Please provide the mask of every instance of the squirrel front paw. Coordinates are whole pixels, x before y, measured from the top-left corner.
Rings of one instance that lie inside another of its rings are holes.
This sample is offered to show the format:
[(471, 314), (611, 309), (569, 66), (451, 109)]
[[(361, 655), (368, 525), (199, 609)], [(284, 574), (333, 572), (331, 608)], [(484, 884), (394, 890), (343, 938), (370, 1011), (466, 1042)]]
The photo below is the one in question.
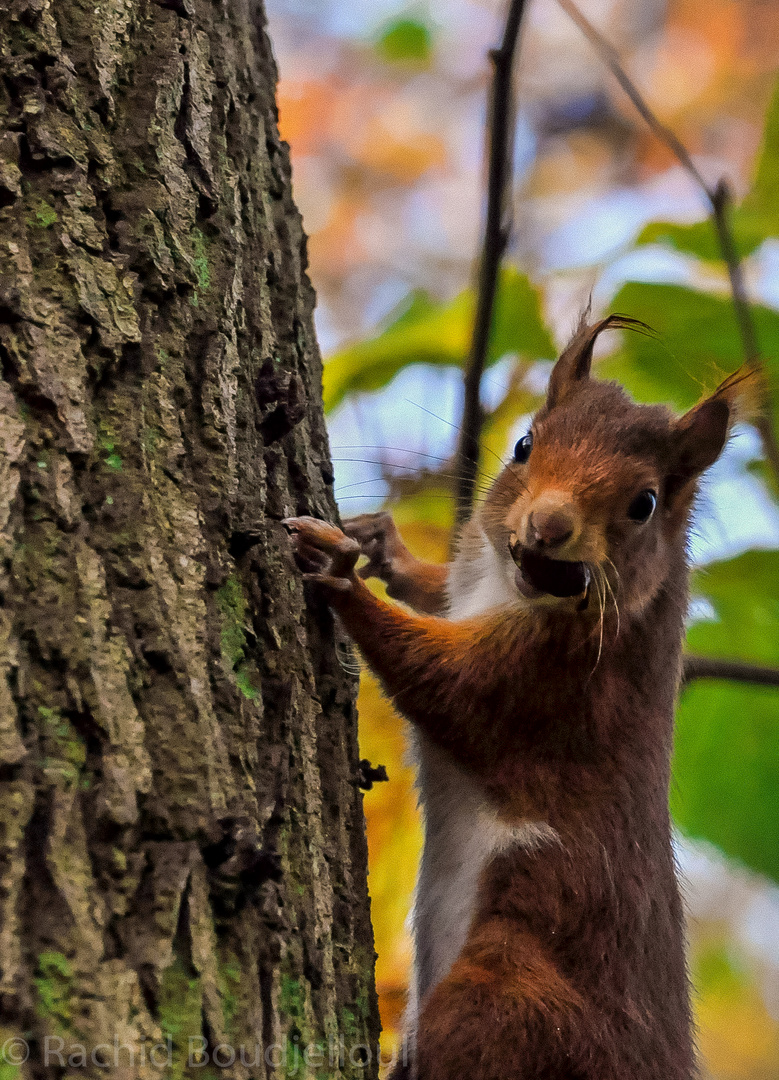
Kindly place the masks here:
[(398, 583), (398, 579), (409, 570), (415, 560), (403, 543), (399, 532), (390, 514), (386, 512), (359, 515), (344, 522), (344, 530), (347, 536), (358, 542), (361, 552), (369, 561), (357, 571), (361, 578), (377, 577), (388, 585), (388, 595), (394, 596), (393, 587)]
[(356, 579), (354, 569), (361, 552), (359, 543), (345, 535), (340, 529), (324, 521), (311, 517), (304, 516), (285, 519), (282, 523), (288, 530), (296, 560), (304, 575), (304, 579), (339, 593), (351, 591)]

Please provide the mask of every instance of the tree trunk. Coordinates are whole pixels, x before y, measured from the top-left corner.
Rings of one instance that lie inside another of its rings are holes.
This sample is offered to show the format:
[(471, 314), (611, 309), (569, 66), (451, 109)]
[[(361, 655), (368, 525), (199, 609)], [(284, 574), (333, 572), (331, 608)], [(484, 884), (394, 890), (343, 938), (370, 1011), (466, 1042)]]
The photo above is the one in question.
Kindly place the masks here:
[(280, 520), (289, 514), (335, 515), (302, 227), (290, 196), (290, 160), (275, 126), (275, 69), (259, 0), (4, 0), (0, 16), (0, 693), (0, 1077), (375, 1076), (361, 1061), (367, 1043), (375, 1063), (378, 1031), (352, 675), (325, 609), (310, 616)]

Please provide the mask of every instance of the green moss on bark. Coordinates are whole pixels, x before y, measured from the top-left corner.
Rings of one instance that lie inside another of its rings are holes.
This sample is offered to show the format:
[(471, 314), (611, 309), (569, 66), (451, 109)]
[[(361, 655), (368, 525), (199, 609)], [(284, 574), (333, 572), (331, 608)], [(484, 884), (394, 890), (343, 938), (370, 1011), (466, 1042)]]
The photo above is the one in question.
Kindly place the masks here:
[(54, 1033), (61, 1036), (73, 1034), (73, 1020), (72, 1013), (75, 984), (71, 963), (62, 953), (51, 950), (41, 954), (38, 958), (34, 980), (37, 997), (37, 1009), (40, 1016), (51, 1023)]

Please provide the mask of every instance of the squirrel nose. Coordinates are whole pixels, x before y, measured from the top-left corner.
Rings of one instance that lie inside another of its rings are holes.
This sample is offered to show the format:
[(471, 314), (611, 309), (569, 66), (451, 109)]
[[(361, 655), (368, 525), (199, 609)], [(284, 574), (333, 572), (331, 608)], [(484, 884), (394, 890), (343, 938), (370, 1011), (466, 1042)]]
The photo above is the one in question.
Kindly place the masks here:
[(531, 544), (540, 548), (555, 548), (560, 546), (572, 536), (574, 531), (574, 521), (571, 514), (562, 509), (539, 509), (532, 512), (528, 519), (528, 539)]

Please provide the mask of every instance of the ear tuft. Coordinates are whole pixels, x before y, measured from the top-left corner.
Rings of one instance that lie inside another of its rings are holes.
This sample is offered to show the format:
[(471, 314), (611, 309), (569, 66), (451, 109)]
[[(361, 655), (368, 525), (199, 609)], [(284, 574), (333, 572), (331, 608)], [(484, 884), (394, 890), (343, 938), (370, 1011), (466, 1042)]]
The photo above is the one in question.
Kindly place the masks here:
[(765, 412), (768, 395), (768, 386), (763, 366), (758, 362), (753, 361), (743, 365), (724, 380), (717, 388), (713, 396), (726, 400), (731, 414), (730, 426), (737, 422), (755, 420)]
[(724, 448), (730, 431), (737, 420), (753, 416), (762, 411), (765, 389), (764, 375), (760, 366), (754, 363), (745, 365), (726, 378), (714, 392), (682, 417), (676, 424), (676, 442), (673, 475), (682, 482), (696, 478), (715, 462)]
[(625, 315), (615, 313), (593, 324), (587, 324), (588, 308), (583, 314), (573, 336), (555, 365), (551, 374), (547, 396), (547, 406), (552, 407), (560, 403), (578, 382), (589, 377), (592, 361), (594, 345), (601, 332), (608, 329), (629, 329), (652, 336), (654, 332), (645, 323)]

